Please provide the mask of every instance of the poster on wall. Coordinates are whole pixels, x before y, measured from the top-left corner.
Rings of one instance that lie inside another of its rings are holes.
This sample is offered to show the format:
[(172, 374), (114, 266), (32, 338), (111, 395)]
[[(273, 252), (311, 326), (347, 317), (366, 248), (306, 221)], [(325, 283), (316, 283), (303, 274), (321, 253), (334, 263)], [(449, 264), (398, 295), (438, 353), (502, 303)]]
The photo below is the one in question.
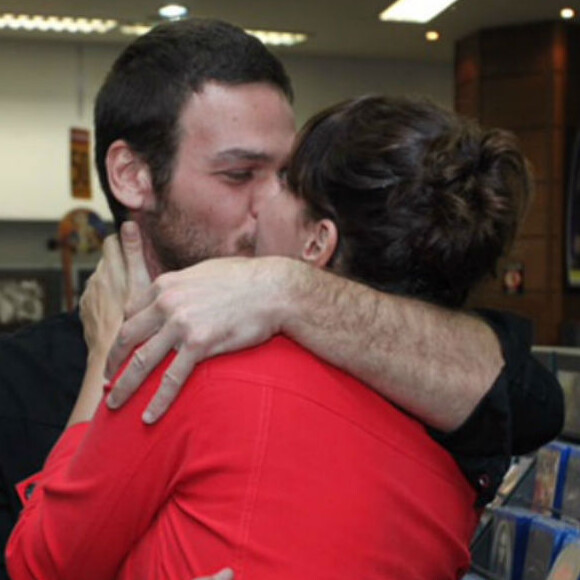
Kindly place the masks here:
[(73, 198), (84, 199), (92, 199), (90, 175), (90, 131), (80, 128), (70, 128), (71, 176), (71, 190)]
[(522, 262), (513, 262), (505, 265), (503, 272), (502, 280), (503, 292), (510, 295), (517, 294), (522, 294), (524, 291), (524, 266)]

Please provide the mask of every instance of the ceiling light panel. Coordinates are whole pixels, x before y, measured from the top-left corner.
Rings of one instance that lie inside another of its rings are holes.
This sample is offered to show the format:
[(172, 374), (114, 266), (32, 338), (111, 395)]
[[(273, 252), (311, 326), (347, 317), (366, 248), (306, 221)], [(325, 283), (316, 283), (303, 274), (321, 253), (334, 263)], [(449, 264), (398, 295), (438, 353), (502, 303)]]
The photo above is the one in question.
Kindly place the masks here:
[(398, 0), (378, 15), (379, 19), (385, 21), (409, 22), (424, 23), (429, 22), (446, 9), (458, 0)]
[(246, 30), (247, 33), (256, 37), (265, 45), (280, 46), (291, 46), (307, 41), (307, 35), (303, 33), (284, 32), (257, 30)]
[(107, 20), (82, 18), (29, 15), (21, 14), (17, 15), (16, 14), (0, 14), (0, 29), (19, 31), (33, 31), (67, 33), (75, 33), (88, 34), (95, 33), (104, 34), (117, 27), (117, 21), (112, 19)]
[(159, 9), (158, 13), (162, 18), (169, 19), (178, 19), (185, 18), (188, 14), (188, 9), (184, 6), (176, 4), (167, 4)]
[(575, 17), (575, 11), (571, 8), (567, 7), (561, 9), (560, 14), (561, 18), (566, 19), (571, 19)]
[[(58, 33), (105, 34), (117, 28), (122, 34), (133, 36), (139, 36), (148, 32), (154, 25), (138, 23), (127, 23), (119, 24), (116, 20), (110, 19), (105, 20), (71, 17), (41, 16), (32, 16), (21, 14), (0, 14), (0, 29), (17, 31), (34, 32), (53, 32)], [(258, 38), (265, 44), (275, 46), (292, 46), (306, 41), (308, 37), (303, 33), (260, 30), (246, 30), (246, 32)]]
[(124, 24), (120, 26), (120, 33), (131, 36), (139, 36), (143, 35), (147, 33), (151, 30), (153, 26), (146, 24), (135, 23), (133, 24)]
[[(245, 32), (258, 38), (264, 44), (274, 46), (292, 46), (304, 42), (309, 38), (305, 33), (285, 32), (261, 30), (245, 30)], [(120, 29), (123, 34), (138, 36), (146, 33), (153, 27), (150, 25), (135, 24), (133, 25), (122, 25)]]

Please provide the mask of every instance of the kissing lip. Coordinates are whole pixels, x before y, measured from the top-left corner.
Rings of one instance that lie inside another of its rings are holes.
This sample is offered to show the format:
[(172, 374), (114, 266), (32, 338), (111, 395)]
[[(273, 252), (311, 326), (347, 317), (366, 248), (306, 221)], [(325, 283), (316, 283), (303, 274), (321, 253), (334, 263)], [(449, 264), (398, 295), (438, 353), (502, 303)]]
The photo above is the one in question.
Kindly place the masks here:
[(256, 239), (257, 237), (255, 233), (253, 234), (244, 234), (237, 240), (236, 247), (235, 255), (245, 257), (254, 257), (256, 254)]

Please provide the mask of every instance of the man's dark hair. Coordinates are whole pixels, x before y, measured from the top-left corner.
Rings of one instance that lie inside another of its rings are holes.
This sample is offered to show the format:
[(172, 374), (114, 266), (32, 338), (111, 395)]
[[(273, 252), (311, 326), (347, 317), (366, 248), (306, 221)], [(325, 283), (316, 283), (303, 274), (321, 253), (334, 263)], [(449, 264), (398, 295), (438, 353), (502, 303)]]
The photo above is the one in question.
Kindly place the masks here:
[(498, 260), (510, 247), (532, 192), (532, 182), (527, 163), (512, 134), (498, 130), (483, 130), (478, 125), (425, 101), (371, 96), (348, 101), (322, 112), (309, 121), (299, 136), (288, 170), (288, 187), (307, 202), (309, 218), (331, 218), (338, 227), (339, 245), (330, 265), (337, 271), (381, 290), (414, 296), (451, 307), (462, 305), (473, 286), (495, 270)]
[(106, 155), (111, 144), (118, 139), (124, 139), (150, 168), (155, 193), (163, 194), (171, 180), (179, 139), (179, 119), (184, 106), (193, 93), (202, 91), (205, 82), (214, 81), (230, 85), (239, 85), (258, 82), (267, 83), (278, 89), (291, 101), (293, 95), (290, 81), (280, 61), (266, 49), (260, 41), (237, 27), (220, 21), (204, 21), (191, 19), (160, 25), (128, 46), (116, 60), (97, 96), (95, 108), (95, 151), (98, 174), (117, 226), (127, 217), (127, 209), (112, 196), (106, 169)]

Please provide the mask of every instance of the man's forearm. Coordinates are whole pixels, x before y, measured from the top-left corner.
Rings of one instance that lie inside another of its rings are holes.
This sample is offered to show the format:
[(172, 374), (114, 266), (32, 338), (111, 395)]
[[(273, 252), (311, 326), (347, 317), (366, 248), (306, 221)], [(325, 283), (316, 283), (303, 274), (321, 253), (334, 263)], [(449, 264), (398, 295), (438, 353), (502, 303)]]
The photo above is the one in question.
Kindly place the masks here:
[(179, 353), (163, 378), (155, 398), (149, 405), (147, 423), (158, 419), (176, 397), (182, 384), (197, 364), (205, 358), (257, 345), (278, 333), (283, 332), (319, 356), (370, 385), (382, 395), (437, 430), (450, 431), (462, 424), (491, 387), (503, 364), (500, 347), (495, 334), (488, 325), (471, 315), (439, 308), (416, 300), (385, 294), (289, 258), (266, 257), (254, 259), (226, 258), (206, 261), (194, 267), (160, 276), (145, 293), (141, 310), (124, 324), (109, 358), (108, 373), (111, 377), (135, 346), (141, 344), (125, 369), (109, 401), (109, 406), (118, 407), (132, 394), (147, 375), (172, 347)]
[(498, 340), (489, 326), (474, 316), (465, 313), (443, 309), (414, 299), (381, 293), (362, 285), (294, 261), (277, 259), (272, 272), (279, 285), (280, 326), (282, 331), (321, 357), (369, 384), (383, 396), (413, 414), (432, 427), (445, 431), (453, 430), (463, 423), (492, 385), (503, 365), (503, 361)]

